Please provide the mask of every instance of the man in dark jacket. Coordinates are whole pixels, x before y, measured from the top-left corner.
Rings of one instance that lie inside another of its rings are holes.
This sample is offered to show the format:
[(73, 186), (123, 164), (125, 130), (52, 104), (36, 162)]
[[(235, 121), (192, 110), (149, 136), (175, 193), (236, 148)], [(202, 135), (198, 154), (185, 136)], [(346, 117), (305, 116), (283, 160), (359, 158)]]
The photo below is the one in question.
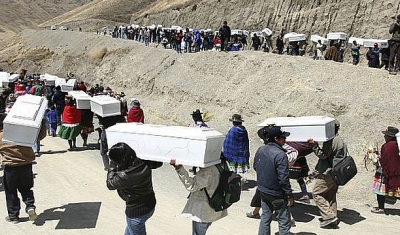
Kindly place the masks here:
[(61, 118), (65, 105), (65, 94), (61, 92), (61, 88), (62, 87), (59, 86), (55, 87), (55, 92), (52, 98), (52, 102), (55, 104), (57, 115), (57, 124), (60, 125), (61, 125)]
[(231, 35), (231, 30), (229, 26), (227, 25), (227, 21), (224, 21), (223, 24), (224, 25), (220, 28), (219, 33), (221, 38), (222, 46), (222, 50), (225, 50), (227, 52), (229, 51), (229, 47), (228, 47)]
[(270, 234), (270, 225), (273, 213), (276, 211), (279, 225), (279, 234), (288, 234), (291, 227), (290, 213), (289, 206), (292, 206), (294, 203), (291, 186), (289, 180), (289, 163), (285, 151), (282, 146), (285, 144), (286, 137), (291, 134), (287, 132), (282, 132), (281, 127), (275, 126), (265, 132), (265, 136), (268, 140), (267, 144), (259, 148), (256, 153), (254, 163), (254, 167), (257, 172), (257, 180), (258, 190), (260, 191), (262, 200), (262, 211), (259, 231), (258, 235), (263, 235)]
[[(396, 21), (392, 23), (390, 27), (389, 32), (392, 36), (390, 48), (390, 54), (389, 63), (390, 61), (389, 72), (391, 74), (397, 74), (400, 64), (400, 15), (398, 15)], [(396, 60), (396, 65), (395, 63)]]
[(117, 190), (118, 194), (126, 203), (126, 207), (125, 211), (127, 224), (125, 234), (146, 234), (145, 222), (153, 215), (155, 209), (156, 201), (155, 195), (152, 184), (152, 170), (162, 166), (162, 162), (147, 161), (138, 158), (134, 150), (124, 143), (118, 143), (110, 148), (109, 156), (111, 161), (110, 168), (107, 175), (107, 187), (111, 190)]

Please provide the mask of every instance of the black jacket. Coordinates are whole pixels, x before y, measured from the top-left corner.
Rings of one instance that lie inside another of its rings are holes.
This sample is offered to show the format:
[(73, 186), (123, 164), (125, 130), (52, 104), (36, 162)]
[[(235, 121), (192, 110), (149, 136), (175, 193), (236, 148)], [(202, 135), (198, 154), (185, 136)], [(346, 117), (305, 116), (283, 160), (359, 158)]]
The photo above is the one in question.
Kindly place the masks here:
[(128, 169), (122, 170), (118, 170), (112, 163), (107, 175), (107, 187), (111, 190), (117, 190), (119, 195), (126, 203), (126, 207), (125, 214), (129, 217), (141, 216), (146, 214), (155, 208), (156, 202), (155, 195), (152, 184), (152, 174), (151, 169), (155, 169), (162, 166), (161, 162), (148, 161), (137, 158)]

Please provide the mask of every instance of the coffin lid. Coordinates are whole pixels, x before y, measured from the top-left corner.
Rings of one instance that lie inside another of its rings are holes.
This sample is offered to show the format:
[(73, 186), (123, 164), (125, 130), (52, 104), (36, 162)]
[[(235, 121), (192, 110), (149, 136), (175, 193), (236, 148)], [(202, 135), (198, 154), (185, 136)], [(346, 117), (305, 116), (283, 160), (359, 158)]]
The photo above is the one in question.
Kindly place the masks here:
[(91, 99), (91, 96), (90, 96), (86, 93), (84, 91), (78, 90), (72, 90), (74, 91), (69, 91), (68, 94), (74, 98), (77, 99)]
[(103, 104), (111, 104), (117, 103), (121, 102), (116, 99), (112, 97), (105, 95), (100, 95), (98, 96), (93, 96), (91, 100), (92, 101), (96, 103)]
[[(9, 113), (5, 118), (4, 123), (12, 123), (21, 125), (32, 126), (36, 126), (35, 120), (37, 120), (37, 116), (44, 113), (39, 113), (40, 108), (43, 104), (47, 106), (47, 100), (43, 97), (31, 95), (28, 94), (23, 96), (18, 97), (15, 103)], [(40, 117), (40, 120), (44, 117)]]
[(134, 123), (119, 123), (115, 125), (108, 128), (107, 132), (132, 133), (132, 134), (147, 135), (159, 136), (179, 138), (185, 139), (202, 140), (206, 140), (212, 138), (224, 138), (223, 134), (211, 128), (183, 127), (185, 126), (171, 126), (150, 124)]
[(270, 125), (283, 126), (310, 126), (323, 125), (330, 122), (332, 122), (336, 119), (330, 117), (324, 116), (302, 116), (300, 117), (278, 117), (268, 118), (258, 125), (258, 127), (262, 127)]

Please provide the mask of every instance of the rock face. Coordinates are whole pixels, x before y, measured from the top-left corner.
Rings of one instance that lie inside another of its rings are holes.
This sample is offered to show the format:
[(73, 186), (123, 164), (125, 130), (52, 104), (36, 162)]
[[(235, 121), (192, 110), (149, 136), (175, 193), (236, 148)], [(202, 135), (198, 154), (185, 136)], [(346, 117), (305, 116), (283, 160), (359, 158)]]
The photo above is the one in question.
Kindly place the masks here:
[(346, 32), (349, 36), (376, 38), (389, 38), (388, 28), (392, 21), (391, 17), (399, 14), (400, 1), (394, 0), (249, 0), (245, 1), (241, 0), (213, 0), (189, 1), (175, 0), (170, 3), (171, 8), (160, 11), (160, 8), (154, 8), (150, 7), (146, 10), (133, 14), (131, 22), (147, 25), (160, 23), (164, 25), (179, 25), (183, 27), (210, 28), (217, 30), (221, 26), (223, 21), (227, 20), (231, 28), (258, 30), (268, 27), (279, 33), (282, 29), (286, 32), (294, 31), (300, 33), (304, 33), (308, 35), (317, 34), (324, 36), (329, 32)]

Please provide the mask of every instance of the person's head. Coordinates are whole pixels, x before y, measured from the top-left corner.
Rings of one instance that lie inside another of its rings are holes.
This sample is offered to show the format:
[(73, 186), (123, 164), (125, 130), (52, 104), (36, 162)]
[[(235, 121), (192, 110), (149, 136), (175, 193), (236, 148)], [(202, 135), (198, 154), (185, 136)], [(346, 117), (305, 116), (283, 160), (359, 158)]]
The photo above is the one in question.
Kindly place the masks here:
[(65, 96), (65, 104), (70, 106), (74, 106), (75, 104), (75, 99), (71, 96)]
[(112, 146), (109, 151), (109, 156), (110, 160), (116, 164), (118, 168), (118, 170), (124, 170), (131, 166), (132, 164), (137, 158), (135, 151), (125, 143), (120, 142)]
[(354, 45), (355, 45), (356, 47), (357, 43), (354, 39), (353, 44)]
[(134, 98), (132, 98), (131, 101), (131, 105), (136, 107), (140, 107), (141, 104), (140, 103), (138, 99)]
[(267, 131), (266, 136), (268, 138), (268, 142), (275, 143), (281, 146), (283, 146), (284, 145), (286, 141), (286, 136), (287, 138), (290, 134), (291, 133), (282, 131), (280, 126), (273, 126)]
[(61, 87), (59, 85), (55, 87), (56, 92), (57, 91), (61, 91)]
[(228, 120), (232, 122), (234, 126), (241, 125), (242, 125), (242, 121), (243, 123), (244, 121), (241, 115), (239, 114), (234, 114), (231, 116), (233, 117)]
[(227, 21), (224, 21), (223, 24), (225, 27), (227, 25)]
[(264, 144), (267, 144), (268, 143), (268, 139), (267, 134), (270, 128), (271, 130), (272, 126), (266, 126), (261, 128), (257, 131), (257, 135), (264, 141)]
[(201, 109), (195, 109), (192, 113), (192, 115), (191, 113), (194, 122), (201, 121), (203, 121), (202, 116), (203, 113), (199, 110)]
[(340, 123), (336, 118), (334, 122), (335, 126), (335, 134), (337, 134), (340, 128)]
[(393, 140), (396, 140), (396, 135), (399, 131), (399, 129), (395, 127), (389, 126), (388, 126), (386, 130), (381, 132), (384, 134), (384, 138), (386, 142)]
[(254, 32), (253, 37), (256, 37), (258, 35), (255, 33)]
[(316, 41), (320, 44), (322, 44), (321, 40)]
[(54, 111), (55, 110), (55, 106), (53, 104), (53, 107), (52, 105), (50, 109)]
[(374, 43), (374, 48), (378, 48), (378, 43)]

